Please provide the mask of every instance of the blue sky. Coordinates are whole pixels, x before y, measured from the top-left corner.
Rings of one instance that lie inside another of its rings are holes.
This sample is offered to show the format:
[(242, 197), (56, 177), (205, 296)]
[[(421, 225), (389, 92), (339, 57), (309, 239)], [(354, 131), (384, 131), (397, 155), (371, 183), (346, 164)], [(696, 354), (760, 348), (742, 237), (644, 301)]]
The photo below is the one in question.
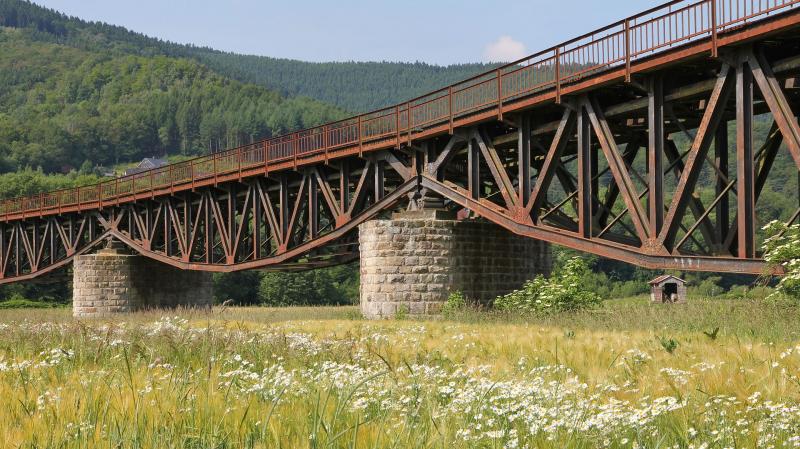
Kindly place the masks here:
[(333, 1), (311, 0), (282, 1), (262, 0), (127, 0), (34, 0), (34, 2), (88, 20), (96, 20), (123, 26), (148, 35), (182, 43), (190, 43), (235, 52), (313, 61), (421, 61), (439, 64), (511, 59), (537, 51), (653, 6), (657, 2), (645, 0), (427, 0), (345, 0)]

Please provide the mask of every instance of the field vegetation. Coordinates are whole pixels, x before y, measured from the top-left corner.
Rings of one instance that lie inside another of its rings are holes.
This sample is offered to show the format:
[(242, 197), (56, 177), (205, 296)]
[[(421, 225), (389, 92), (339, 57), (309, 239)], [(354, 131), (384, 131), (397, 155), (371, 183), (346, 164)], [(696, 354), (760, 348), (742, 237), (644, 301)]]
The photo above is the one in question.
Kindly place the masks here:
[(461, 308), (440, 321), (392, 320), (373, 322), (361, 320), (355, 307), (217, 308), (209, 312), (141, 313), (113, 319), (73, 321), (66, 309), (10, 310), (0, 311), (0, 398), (0, 440), (8, 447), (104, 447), (127, 448), (200, 447), (368, 448), (379, 447), (479, 447), (494, 448), (553, 447), (791, 447), (800, 443), (800, 311), (794, 302), (757, 299), (691, 299), (687, 306), (649, 305), (645, 297), (607, 301), (592, 309), (545, 314), (482, 312)]

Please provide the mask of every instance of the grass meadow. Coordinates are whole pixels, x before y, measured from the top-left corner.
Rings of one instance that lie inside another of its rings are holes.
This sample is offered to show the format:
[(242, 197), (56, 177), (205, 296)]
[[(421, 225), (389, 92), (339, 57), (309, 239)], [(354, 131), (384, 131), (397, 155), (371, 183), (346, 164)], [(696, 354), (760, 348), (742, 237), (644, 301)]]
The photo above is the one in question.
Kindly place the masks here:
[(536, 318), (469, 311), (445, 320), (359, 320), (356, 308), (231, 308), (202, 312), (142, 313), (108, 319), (73, 321), (68, 309), (0, 310), (0, 441), (3, 448), (693, 448), (800, 447), (800, 308), (785, 303), (748, 300), (692, 300), (686, 305), (649, 305), (643, 297), (607, 302), (598, 310)]

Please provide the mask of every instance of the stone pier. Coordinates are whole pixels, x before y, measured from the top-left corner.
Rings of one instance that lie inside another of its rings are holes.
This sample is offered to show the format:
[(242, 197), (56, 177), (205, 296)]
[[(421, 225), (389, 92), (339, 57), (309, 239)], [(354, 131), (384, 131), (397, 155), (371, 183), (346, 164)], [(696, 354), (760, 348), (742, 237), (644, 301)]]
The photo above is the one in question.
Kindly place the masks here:
[(92, 254), (78, 256), (74, 259), (73, 278), (73, 316), (78, 317), (101, 316), (142, 310), (180, 307), (210, 307), (212, 303), (212, 286), (211, 273), (181, 270), (139, 255), (131, 255), (121, 244), (117, 243)]
[(360, 287), (361, 312), (368, 318), (392, 317), (400, 309), (412, 315), (432, 315), (438, 313), (451, 292), (461, 291), (467, 299), (487, 304), (497, 297), (518, 288), (527, 280), (540, 273), (549, 273), (552, 263), (550, 246), (544, 242), (516, 235), (494, 224), (481, 220), (456, 220), (452, 213), (439, 210), (423, 210), (396, 214), (389, 220), (374, 220), (362, 224), (359, 229), (361, 282)]

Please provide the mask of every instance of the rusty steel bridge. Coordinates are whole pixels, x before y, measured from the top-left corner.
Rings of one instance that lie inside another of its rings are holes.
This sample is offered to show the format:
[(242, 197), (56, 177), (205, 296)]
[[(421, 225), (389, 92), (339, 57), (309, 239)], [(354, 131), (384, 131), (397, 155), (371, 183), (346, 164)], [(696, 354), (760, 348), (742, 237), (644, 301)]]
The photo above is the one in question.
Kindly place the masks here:
[[(756, 205), (776, 159), (784, 156), (800, 167), (800, 90), (800, 7), (800, 0), (704, 0), (672, 1), (515, 62), (395, 106), (99, 184), (0, 202), (0, 283), (28, 279), (63, 266), (111, 236), (143, 255), (182, 269), (213, 271), (264, 269), (300, 270), (346, 262), (358, 257), (357, 225), (401, 208), (442, 207), (458, 211), (460, 216), (480, 216), (520, 235), (651, 268), (753, 273), (766, 269), (759, 252)], [(753, 142), (754, 121), (767, 116), (771, 127), (764, 142)], [(735, 128), (735, 139), (728, 140), (728, 127)]]

